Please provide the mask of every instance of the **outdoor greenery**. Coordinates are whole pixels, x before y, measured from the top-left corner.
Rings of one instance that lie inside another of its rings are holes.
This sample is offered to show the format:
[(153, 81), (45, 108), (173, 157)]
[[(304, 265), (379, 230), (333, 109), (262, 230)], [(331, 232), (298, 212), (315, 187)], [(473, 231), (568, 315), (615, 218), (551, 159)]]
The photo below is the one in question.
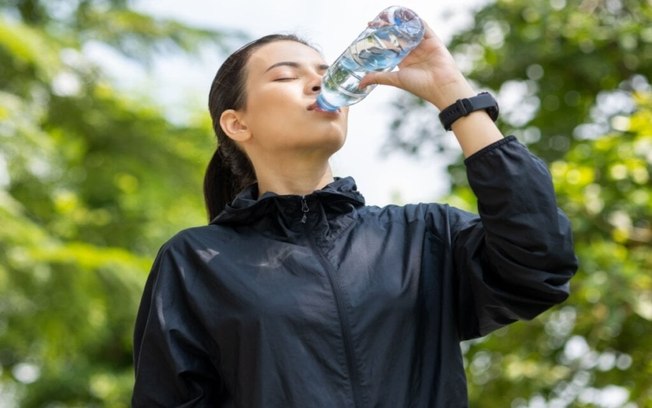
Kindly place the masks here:
[[(152, 98), (124, 90), (87, 51), (93, 47), (120, 54), (145, 68), (161, 55), (196, 54), (204, 47), (226, 52), (229, 40), (241, 34), (202, 29), (146, 15), (124, 0), (0, 0), (0, 405), (27, 407), (84, 406), (127, 407), (133, 381), (131, 336), (134, 317), (148, 270), (160, 244), (183, 227), (205, 223), (201, 189), (202, 173), (215, 144), (206, 111), (202, 110), (173, 121)], [(572, 283), (570, 300), (530, 322), (520, 322), (477, 341), (464, 343), (472, 407), (652, 407), (652, 273), (652, 92), (649, 75), (652, 70), (652, 3), (646, 0), (494, 0), (476, 11), (474, 24), (457, 34), (449, 44), (461, 66), (478, 87), (494, 91), (502, 105), (501, 127), (516, 136), (550, 165), (561, 207), (572, 220), (581, 268)], [(463, 161), (441, 128), (432, 127), (432, 108), (406, 95), (395, 104), (396, 118), (387, 142), (388, 149), (449, 159), (451, 194), (442, 200), (474, 210), (475, 204), (465, 180)]]
[(174, 21), (157, 19), (130, 9), (126, 1), (79, 0), (71, 1), (4, 0), (0, 2), (0, 406), (12, 406), (10, 400), (22, 407), (65, 406), (127, 407), (133, 382), (131, 333), (145, 278), (160, 244), (182, 228), (206, 222), (201, 195), (201, 178), (210, 152), (215, 148), (209, 118), (201, 111), (183, 123), (172, 123), (161, 107), (145, 97), (119, 90), (102, 68), (101, 61), (93, 61), (84, 54), (89, 47), (101, 45), (140, 64), (150, 64), (156, 56), (198, 52), (201, 45), (222, 52), (225, 38), (222, 33), (188, 27)]

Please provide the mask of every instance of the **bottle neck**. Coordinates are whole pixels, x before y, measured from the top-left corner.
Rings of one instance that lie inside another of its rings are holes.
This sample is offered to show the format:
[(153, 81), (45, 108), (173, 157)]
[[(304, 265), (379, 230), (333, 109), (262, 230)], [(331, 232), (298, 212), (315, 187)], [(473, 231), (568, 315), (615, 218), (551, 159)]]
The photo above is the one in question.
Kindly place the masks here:
[(317, 108), (323, 111), (327, 111), (331, 112), (336, 111), (340, 108), (339, 107), (332, 105), (327, 102), (323, 96), (323, 94), (319, 94), (317, 97), (316, 102)]

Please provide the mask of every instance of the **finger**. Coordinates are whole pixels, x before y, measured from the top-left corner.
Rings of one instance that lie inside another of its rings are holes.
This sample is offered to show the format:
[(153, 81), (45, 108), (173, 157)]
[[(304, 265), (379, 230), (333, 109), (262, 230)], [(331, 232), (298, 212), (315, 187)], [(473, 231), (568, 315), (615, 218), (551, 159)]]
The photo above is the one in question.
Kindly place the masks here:
[(441, 39), (435, 32), (426, 22), (422, 20), (424, 25), (424, 36), (421, 43), (434, 43), (438, 45), (439, 46), (446, 47)]
[(434, 31), (425, 20), (422, 19), (422, 22), (424, 26), (424, 39), (434, 38), (438, 38), (435, 32)]
[(370, 85), (381, 85), (398, 86), (397, 78), (396, 72), (373, 72), (368, 74), (360, 81), (360, 87), (363, 88)]

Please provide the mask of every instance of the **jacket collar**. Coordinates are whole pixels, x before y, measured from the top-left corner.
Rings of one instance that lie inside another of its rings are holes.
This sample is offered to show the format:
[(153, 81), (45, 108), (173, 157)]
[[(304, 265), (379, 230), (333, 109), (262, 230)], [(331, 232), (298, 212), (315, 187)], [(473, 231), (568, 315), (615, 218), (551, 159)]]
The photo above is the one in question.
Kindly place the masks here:
[(365, 204), (364, 197), (357, 191), (357, 187), (353, 178), (348, 177), (344, 178), (338, 178), (323, 188), (305, 196), (293, 195), (279, 195), (269, 191), (258, 198), (258, 185), (255, 183), (249, 186), (236, 196), (234, 200), (216, 217), (212, 220), (211, 224), (250, 224), (263, 217), (282, 213), (286, 210), (301, 206), (302, 201), (318, 201), (324, 208), (326, 212), (335, 215), (350, 212), (352, 208), (359, 207)]

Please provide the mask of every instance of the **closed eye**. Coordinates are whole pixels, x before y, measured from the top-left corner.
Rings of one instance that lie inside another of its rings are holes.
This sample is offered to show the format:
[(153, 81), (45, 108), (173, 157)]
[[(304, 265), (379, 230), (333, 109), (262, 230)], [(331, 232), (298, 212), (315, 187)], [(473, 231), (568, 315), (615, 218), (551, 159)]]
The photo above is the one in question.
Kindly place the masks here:
[(299, 78), (296, 77), (284, 77), (280, 78), (274, 79), (275, 82), (281, 82), (294, 80)]

